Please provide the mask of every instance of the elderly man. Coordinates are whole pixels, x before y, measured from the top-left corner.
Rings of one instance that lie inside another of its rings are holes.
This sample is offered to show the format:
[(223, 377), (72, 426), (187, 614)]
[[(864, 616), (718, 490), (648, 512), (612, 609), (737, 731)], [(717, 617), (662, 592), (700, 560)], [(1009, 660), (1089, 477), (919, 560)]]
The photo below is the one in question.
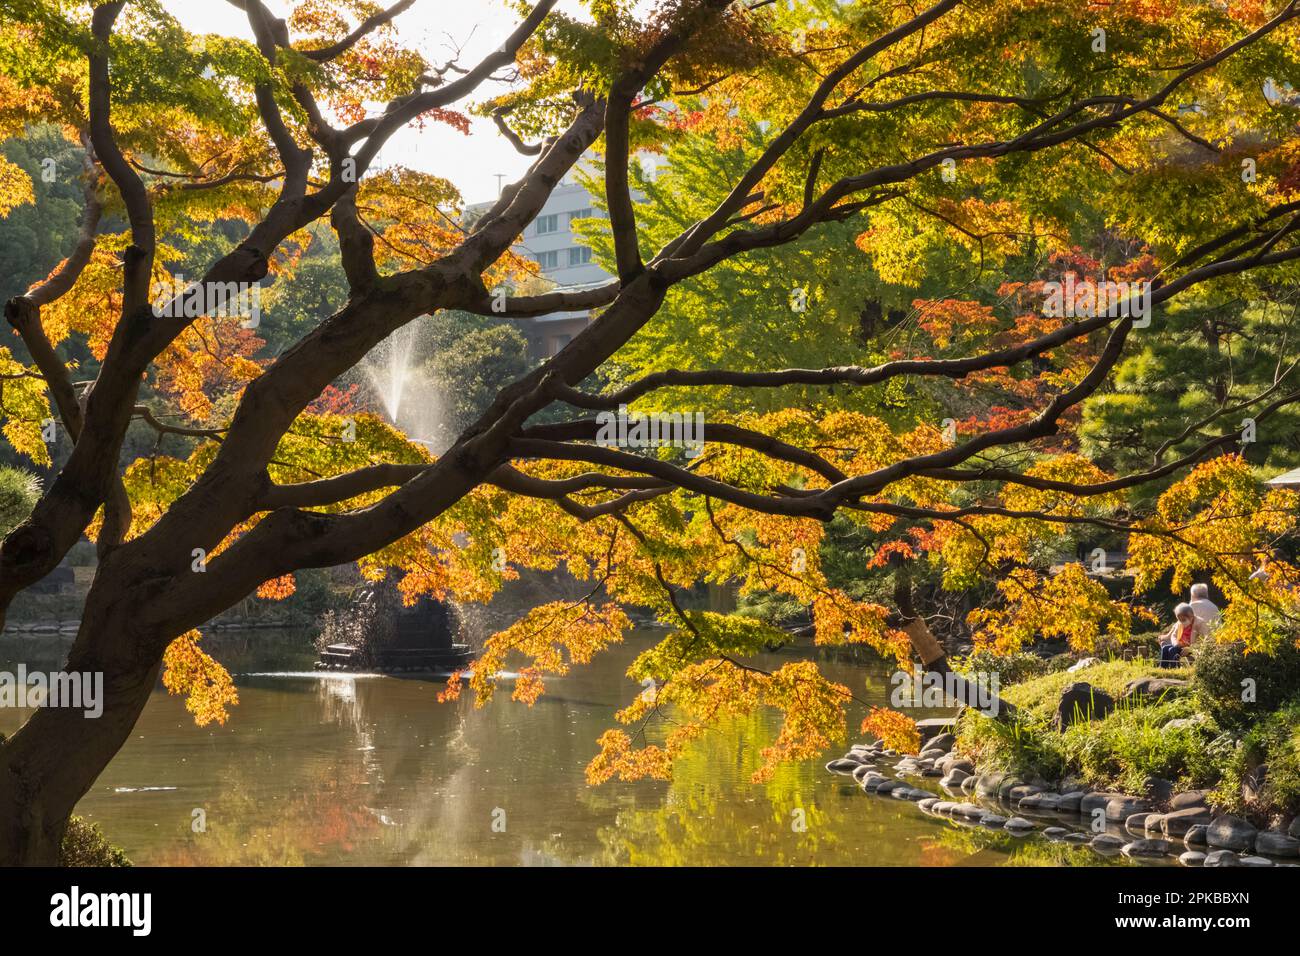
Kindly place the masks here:
[(1209, 589), (1207, 584), (1197, 583), (1190, 588), (1190, 605), (1196, 618), (1202, 622), (1207, 629), (1217, 625), (1221, 616), (1220, 609), (1209, 598)]

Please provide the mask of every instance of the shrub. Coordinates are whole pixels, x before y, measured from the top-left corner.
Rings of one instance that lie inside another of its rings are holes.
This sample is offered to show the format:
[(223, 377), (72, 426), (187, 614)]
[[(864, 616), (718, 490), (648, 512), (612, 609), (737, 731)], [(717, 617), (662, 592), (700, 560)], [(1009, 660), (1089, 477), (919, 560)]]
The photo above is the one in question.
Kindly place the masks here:
[(128, 867), (132, 866), (124, 851), (110, 843), (98, 826), (79, 817), (73, 816), (69, 820), (61, 847), (60, 865), (67, 867)]
[(1141, 792), (1148, 777), (1166, 778), (1188, 787), (1197, 787), (1213, 782), (1219, 774), (1208, 754), (1206, 744), (1217, 732), (1211, 724), (1200, 724), (1171, 729), (1165, 726), (1171, 720), (1195, 715), (1195, 703), (1186, 696), (1147, 705), (1122, 700), (1114, 712), (1102, 721), (1072, 724), (1063, 734), (1062, 748), (1068, 766), (1079, 771), (1089, 782), (1118, 788), (1130, 792)]
[[(1247, 653), (1243, 645), (1207, 642), (1198, 647), (1194, 662), (1196, 688), (1203, 705), (1215, 720), (1225, 726), (1238, 727), (1258, 718), (1260, 714), (1275, 710), (1295, 695), (1300, 688), (1300, 651), (1293, 641), (1284, 641), (1274, 654)], [(1250, 702), (1242, 701), (1244, 681), (1254, 681), (1255, 700)]]
[(973, 756), (982, 769), (995, 768), (1012, 771), (1022, 776), (1057, 779), (1067, 774), (1080, 774), (1092, 786), (1140, 791), (1148, 777), (1157, 776), (1198, 786), (1215, 781), (1218, 775), (1210, 742), (1219, 730), (1210, 722), (1168, 729), (1168, 721), (1195, 715), (1195, 702), (1187, 696), (1154, 701), (1120, 700), (1116, 710), (1102, 720), (1076, 723), (1060, 733), (1050, 723), (1064, 685), (1083, 679), (1118, 699), (1129, 681), (1148, 674), (1175, 675), (1181, 671), (1158, 671), (1147, 663), (1118, 660), (1098, 664), (1075, 674), (1052, 672), (1002, 690), (1002, 696), (1019, 708), (1015, 716), (998, 722), (967, 709), (958, 724), (959, 748)]
[(1053, 733), (1050, 724), (1022, 709), (1000, 720), (990, 719), (971, 708), (963, 711), (958, 724), (959, 748), (974, 757), (982, 771), (996, 768), (1030, 777), (1039, 776), (1049, 779), (1059, 777), (1067, 767), (1059, 734)]
[(1125, 643), (1125, 647), (1145, 650), (1150, 658), (1158, 659), (1159, 655), (1160, 641), (1169, 628), (1162, 628), (1154, 631), (1147, 631), (1133, 634)]
[[(1216, 802), (1226, 808), (1265, 819), (1272, 812), (1290, 813), (1300, 809), (1300, 698), (1266, 716), (1249, 729), (1227, 763), (1223, 783), (1216, 792)], [(1260, 765), (1266, 765), (1267, 771), (1256, 801), (1249, 803), (1244, 799), (1242, 781)]]
[(41, 486), (39, 478), (35, 475), (19, 468), (0, 466), (0, 535), (6, 534), (27, 518), (40, 496)]
[(1012, 654), (998, 654), (990, 650), (978, 650), (953, 662), (954, 669), (968, 677), (974, 674), (997, 674), (999, 685), (1004, 687), (1047, 674), (1054, 669), (1054, 662), (1030, 652), (1019, 652)]

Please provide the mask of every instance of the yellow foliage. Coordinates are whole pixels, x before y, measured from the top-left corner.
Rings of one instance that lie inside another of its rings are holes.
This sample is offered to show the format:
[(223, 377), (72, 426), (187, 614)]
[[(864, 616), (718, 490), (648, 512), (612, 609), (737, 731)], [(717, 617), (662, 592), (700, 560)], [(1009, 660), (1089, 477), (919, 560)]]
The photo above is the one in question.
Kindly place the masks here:
[(274, 601), (284, 600), (292, 596), (296, 590), (295, 576), (291, 573), (263, 582), (258, 588), (256, 592), (257, 597)]
[(1093, 651), (1102, 637), (1121, 643), (1131, 636), (1134, 621), (1139, 617), (1152, 618), (1146, 611), (1112, 600), (1102, 584), (1089, 578), (1082, 564), (1072, 563), (1064, 566), (1058, 574), (1044, 577), (1032, 570), (1024, 568), (1013, 570), (996, 585), (1006, 603), (1003, 607), (975, 609), (968, 616), (968, 621), (976, 628), (975, 639), (978, 648), (990, 647), (999, 654), (1013, 653), (1040, 638), (1064, 638), (1075, 651)]
[(1216, 636), (1219, 640), (1240, 641), (1253, 650), (1271, 650), (1283, 636), (1285, 619), (1300, 616), (1296, 588), (1300, 574), (1285, 561), (1270, 560), (1266, 577), (1251, 578), (1252, 572), (1271, 553), (1275, 539), (1294, 531), (1300, 521), (1300, 494), (1288, 489), (1265, 489), (1241, 456), (1230, 455), (1205, 461), (1160, 495), (1154, 517), (1139, 523), (1131, 538), (1129, 564), (1136, 572), (1137, 590), (1147, 590), (1171, 571), (1173, 593), (1184, 593), (1198, 572), (1208, 571), (1228, 600)]
[(227, 708), (238, 704), (238, 695), (230, 675), (222, 665), (199, 648), (200, 632), (192, 630), (171, 641), (164, 654), (163, 684), (171, 695), (186, 695), (186, 709), (192, 714), (197, 725), (204, 726), (213, 722), (224, 725), (229, 716)]
[(7, 216), (14, 208), (34, 201), (34, 196), (31, 179), (22, 168), (0, 155), (0, 217)]
[(51, 415), (44, 382), (34, 369), (30, 369), (14, 359), (8, 348), (0, 347), (0, 419), (4, 423), (0, 431), (16, 451), (40, 465), (50, 465), (49, 451), (42, 435), (42, 425)]
[(612, 603), (599, 608), (585, 601), (572, 603), (560, 601), (540, 606), (531, 610), (513, 625), (489, 638), (475, 664), (470, 683), (475, 693), (477, 706), (483, 706), (493, 697), (495, 676), (502, 671), (511, 652), (517, 652), (531, 659), (531, 664), (519, 672), (512, 699), (532, 705), (544, 691), (544, 674), (563, 675), (568, 673), (570, 665), (588, 663), (597, 651), (621, 640), (623, 632), (630, 627), (630, 621), (620, 608)]
[(784, 719), (776, 739), (761, 751), (763, 762), (751, 777), (755, 783), (768, 781), (782, 762), (813, 757), (846, 737), (845, 706), (851, 695), (845, 686), (826, 680), (813, 661), (790, 662), (772, 673), (740, 665), (729, 659), (709, 659), (684, 666), (652, 695), (643, 695), (616, 716), (622, 723), (638, 722), (660, 708), (671, 709), (674, 724), (662, 747), (653, 744), (635, 751), (624, 733), (610, 732), (601, 738), (602, 750), (588, 767), (588, 779), (598, 783), (617, 774), (624, 780), (648, 776), (665, 777), (675, 756), (719, 721), (741, 716), (766, 705), (782, 712)]
[(886, 626), (887, 608), (881, 605), (855, 601), (838, 589), (831, 589), (814, 599), (813, 606), (815, 631), (814, 642), (819, 645), (866, 644), (886, 656), (891, 656), (901, 663), (907, 660), (911, 646), (908, 637), (901, 631)]
[(671, 758), (665, 750), (657, 746), (649, 746), (638, 750), (633, 748), (631, 738), (623, 731), (611, 729), (603, 733), (597, 742), (601, 750), (586, 768), (586, 778), (591, 785), (598, 785), (616, 777), (625, 781), (632, 781), (646, 778), (667, 780), (671, 778)]

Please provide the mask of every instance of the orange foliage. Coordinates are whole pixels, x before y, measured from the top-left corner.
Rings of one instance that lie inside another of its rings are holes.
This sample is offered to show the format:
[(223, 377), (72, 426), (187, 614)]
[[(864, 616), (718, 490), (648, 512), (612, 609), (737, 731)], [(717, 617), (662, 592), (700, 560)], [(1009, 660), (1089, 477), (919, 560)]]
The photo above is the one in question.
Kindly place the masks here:
[(230, 674), (216, 661), (199, 648), (200, 634), (196, 629), (174, 639), (167, 648), (164, 655), (163, 685), (172, 695), (186, 695), (185, 707), (194, 717), (195, 723), (202, 727), (213, 722), (224, 724), (229, 716), (227, 708), (238, 704), (239, 699)]
[(907, 754), (919, 753), (921, 740), (919, 730), (915, 722), (904, 714), (888, 708), (873, 707), (862, 723), (862, 732), (875, 734), (891, 749)]

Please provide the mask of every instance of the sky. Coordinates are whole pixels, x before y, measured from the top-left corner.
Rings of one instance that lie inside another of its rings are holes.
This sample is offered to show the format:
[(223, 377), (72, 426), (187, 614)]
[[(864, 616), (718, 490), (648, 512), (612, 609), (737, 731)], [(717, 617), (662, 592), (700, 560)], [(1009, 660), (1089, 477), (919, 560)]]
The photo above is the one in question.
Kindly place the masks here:
[[(469, 137), (443, 124), (428, 124), (424, 130), (402, 129), (389, 140), (379, 158), (379, 164), (396, 163), (445, 177), (458, 188), (467, 204), (496, 198), (498, 190), (497, 174), (506, 174), (506, 183), (523, 175), (532, 159), (520, 155), (500, 136), (491, 120), (472, 117)], [(462, 65), (473, 65), (501, 44), (518, 23), (518, 17), (500, 0), (420, 0), (393, 22), (402, 43), (419, 51), (432, 63), (442, 64), (460, 47)], [(215, 33), (253, 39), (244, 13), (223, 0), (162, 0), (163, 5), (192, 33)], [(278, 16), (286, 16), (291, 5), (283, 0), (267, 0), (267, 6)], [(561, 0), (556, 9), (572, 14), (582, 12), (578, 0)], [(477, 94), (464, 103), (486, 99), (498, 88), (486, 83)], [(392, 0), (378, 0), (386, 7)]]

